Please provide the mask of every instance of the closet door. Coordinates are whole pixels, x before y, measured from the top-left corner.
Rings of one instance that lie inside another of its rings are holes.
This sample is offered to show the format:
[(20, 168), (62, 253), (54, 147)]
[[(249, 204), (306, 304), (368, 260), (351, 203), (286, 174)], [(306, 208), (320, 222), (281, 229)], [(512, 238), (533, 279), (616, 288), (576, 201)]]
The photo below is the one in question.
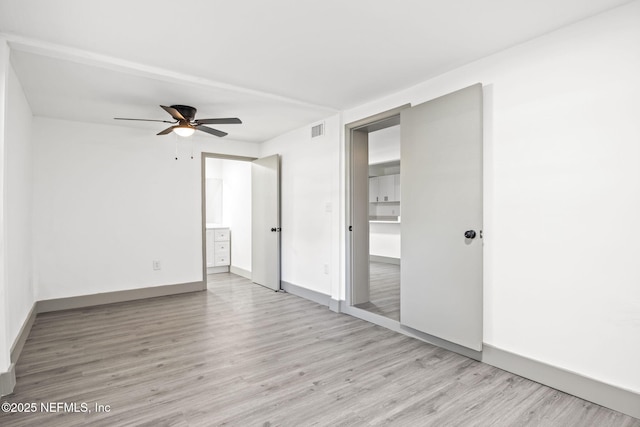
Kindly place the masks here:
[(402, 209), (401, 324), (477, 351), (482, 351), (483, 292), (482, 273), (482, 146), (482, 85), (476, 85), (401, 111), (401, 186)]

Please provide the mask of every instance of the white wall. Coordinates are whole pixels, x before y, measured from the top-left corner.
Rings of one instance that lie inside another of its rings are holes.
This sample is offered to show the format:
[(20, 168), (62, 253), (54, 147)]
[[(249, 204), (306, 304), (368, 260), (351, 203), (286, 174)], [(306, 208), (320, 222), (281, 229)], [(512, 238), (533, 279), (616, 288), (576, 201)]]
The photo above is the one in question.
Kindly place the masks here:
[(640, 2), (634, 2), (457, 69), (422, 84), (344, 113), (345, 124), (409, 102), (414, 105), (478, 82), (485, 84), (485, 271), (484, 340), (487, 344), (640, 393), (640, 271), (638, 264), (640, 249), (633, 232), (640, 214), (640, 79)]
[(32, 164), (30, 131), (32, 115), (23, 90), (9, 61), (9, 50), (4, 41), (0, 39), (0, 117), (1, 175), (0, 195), (2, 199), (1, 212), (1, 255), (0, 297), (2, 305), (0, 340), (0, 374), (10, 367), (10, 350), (35, 301), (32, 277), (32, 242), (31, 238), (32, 210)]
[(35, 295), (33, 282), (32, 243), (32, 185), (33, 179), (31, 131), (32, 114), (19, 81), (9, 61), (9, 50), (4, 41), (0, 39), (0, 114), (1, 186), (1, 254), (0, 299), (2, 306), (0, 317), (0, 374), (10, 367), (10, 351), (35, 301)]
[(397, 223), (388, 223), (370, 222), (370, 255), (399, 259), (401, 258), (401, 224)]
[(7, 296), (5, 234), (5, 220), (4, 216), (5, 196), (5, 151), (6, 115), (8, 84), (10, 71), (9, 58), (9, 48), (5, 40), (0, 37), (0, 310), (0, 375), (8, 370), (10, 365), (10, 349), (11, 345), (8, 333), (8, 309), (9, 303)]
[[(35, 180), (34, 184), (34, 214), (35, 254), (38, 272), (37, 299), (41, 300), (202, 280), (201, 189), (201, 152), (255, 156), (258, 145), (204, 136), (179, 140), (179, 160), (175, 160), (176, 136), (159, 137), (145, 129), (88, 124), (35, 117), (33, 127)], [(158, 272), (152, 269), (152, 260), (160, 260), (162, 268)], [(189, 159), (193, 147), (194, 159)]]
[(222, 179), (223, 167), (223, 160), (219, 158), (214, 158), (208, 157), (210, 158), (206, 158), (205, 165), (205, 177), (207, 178)]
[(7, 311), (8, 317), (7, 330), (10, 345), (15, 340), (35, 301), (33, 282), (32, 247), (32, 155), (31, 132), (32, 114), (21, 86), (12, 67), (10, 67), (5, 128), (5, 147), (4, 176), (5, 188), (4, 216), (6, 263), (5, 268)]
[(339, 137), (342, 125), (338, 116), (332, 116), (325, 121), (325, 135), (312, 139), (310, 126), (299, 129), (263, 143), (262, 157), (277, 153), (281, 155), (281, 248), (282, 280), (298, 286), (329, 295), (332, 295), (332, 285), (338, 285), (340, 268), (340, 160)]
[(222, 175), (222, 160), (217, 158), (205, 158), (205, 195), (206, 209), (205, 211), (207, 224), (221, 224), (223, 221), (222, 216), (223, 192), (223, 188), (222, 184), (223, 180)]
[(251, 163), (245, 161), (223, 160), (223, 222), (231, 229), (231, 266), (248, 271), (252, 271), (251, 260), (251, 233), (252, 227), (251, 214)]
[(375, 164), (387, 162), (395, 160), (400, 160), (400, 125), (396, 125), (369, 133), (368, 136), (369, 160), (369, 164)]
[[(370, 255), (401, 259), (401, 224), (394, 224), (370, 222), (369, 229), (369, 239)], [(368, 133), (369, 165), (383, 163), (391, 161), (400, 160), (400, 125), (393, 126), (376, 131)], [(401, 214), (401, 205), (376, 204), (370, 206), (370, 215), (375, 216), (396, 216)], [(398, 169), (391, 172), (384, 171), (385, 174), (394, 173), (399, 173)]]

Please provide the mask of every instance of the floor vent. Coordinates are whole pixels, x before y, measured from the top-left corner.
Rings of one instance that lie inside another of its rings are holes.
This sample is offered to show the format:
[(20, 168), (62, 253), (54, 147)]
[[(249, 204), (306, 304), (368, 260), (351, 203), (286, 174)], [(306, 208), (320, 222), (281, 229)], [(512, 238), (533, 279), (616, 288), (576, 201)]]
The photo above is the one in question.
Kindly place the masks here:
[(319, 123), (321, 124), (316, 125), (311, 128), (311, 137), (313, 138), (321, 136), (324, 134), (324, 123)]

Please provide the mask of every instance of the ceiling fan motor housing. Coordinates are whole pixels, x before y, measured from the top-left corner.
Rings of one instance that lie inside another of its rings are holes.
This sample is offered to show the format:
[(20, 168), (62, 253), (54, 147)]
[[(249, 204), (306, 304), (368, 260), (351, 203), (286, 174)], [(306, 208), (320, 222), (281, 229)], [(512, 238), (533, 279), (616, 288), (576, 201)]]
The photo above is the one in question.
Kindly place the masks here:
[(196, 108), (190, 106), (180, 105), (171, 105), (171, 107), (175, 109), (182, 114), (182, 115), (189, 123), (193, 121), (194, 121), (197, 110)]

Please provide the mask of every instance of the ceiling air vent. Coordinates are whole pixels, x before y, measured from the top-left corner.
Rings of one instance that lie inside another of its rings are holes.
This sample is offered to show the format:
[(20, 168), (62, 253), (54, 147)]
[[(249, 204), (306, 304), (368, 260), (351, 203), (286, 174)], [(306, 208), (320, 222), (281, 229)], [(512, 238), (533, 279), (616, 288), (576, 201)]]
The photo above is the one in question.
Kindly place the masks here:
[(311, 137), (314, 138), (321, 136), (324, 134), (324, 123), (321, 123), (316, 125), (311, 128)]

